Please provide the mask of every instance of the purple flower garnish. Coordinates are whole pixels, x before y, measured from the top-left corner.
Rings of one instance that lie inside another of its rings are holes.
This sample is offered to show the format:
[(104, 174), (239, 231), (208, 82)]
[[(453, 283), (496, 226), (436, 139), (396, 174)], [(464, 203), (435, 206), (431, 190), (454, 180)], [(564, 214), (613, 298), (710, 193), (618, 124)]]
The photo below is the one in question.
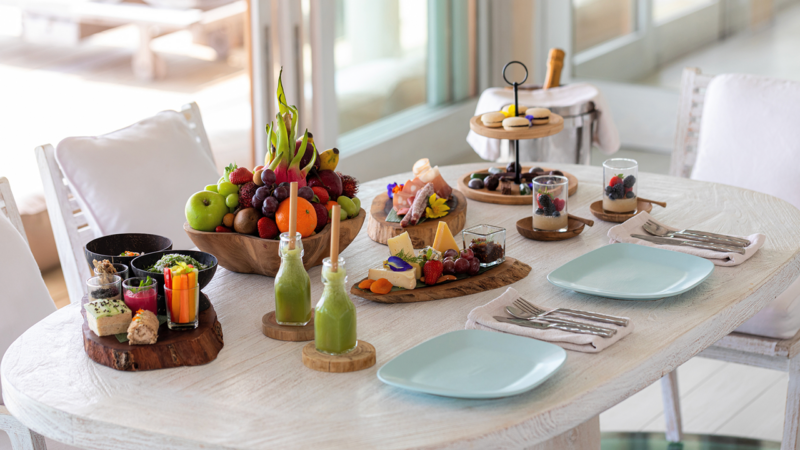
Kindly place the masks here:
[(391, 199), (393, 199), (394, 193), (393, 191), (394, 189), (397, 185), (397, 183), (391, 183), (387, 185), (387, 189), (388, 197)]
[(401, 272), (406, 271), (412, 269), (411, 265), (400, 258), (396, 256), (392, 256), (388, 258), (387, 264), (392, 271)]

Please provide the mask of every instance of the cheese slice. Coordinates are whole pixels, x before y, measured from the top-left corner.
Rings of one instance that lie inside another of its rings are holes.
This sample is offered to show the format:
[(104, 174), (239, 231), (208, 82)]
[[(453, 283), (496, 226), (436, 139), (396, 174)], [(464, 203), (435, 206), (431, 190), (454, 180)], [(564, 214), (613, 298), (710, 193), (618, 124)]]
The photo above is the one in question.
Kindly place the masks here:
[(406, 271), (396, 272), (386, 268), (380, 267), (381, 268), (369, 269), (368, 279), (377, 280), (383, 278), (387, 279), (393, 286), (400, 287), (410, 290), (412, 290), (416, 287), (417, 281), (415, 270), (411, 269)]
[(408, 257), (412, 257), (415, 255), (412, 242), (409, 235), (407, 231), (392, 238), (388, 239), (387, 243), (390, 251), (391, 256), (396, 256), (402, 252)]
[(459, 248), (447, 224), (443, 221), (439, 221), (437, 230), (432, 247), (439, 252), (443, 253), (450, 249), (452, 249), (458, 252)]

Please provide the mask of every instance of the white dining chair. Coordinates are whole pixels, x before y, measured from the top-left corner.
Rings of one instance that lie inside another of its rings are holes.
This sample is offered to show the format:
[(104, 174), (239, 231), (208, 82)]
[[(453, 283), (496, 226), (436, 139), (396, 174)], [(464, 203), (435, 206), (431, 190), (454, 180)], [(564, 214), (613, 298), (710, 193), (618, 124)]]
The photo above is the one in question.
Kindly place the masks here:
[[(750, 75), (731, 74), (716, 77), (704, 74), (697, 68), (687, 68), (683, 71), (676, 141), (672, 156), (670, 175), (734, 185), (782, 198), (796, 207), (800, 207), (800, 130), (796, 125), (800, 118), (800, 83)], [(800, 450), (800, 279), (796, 279), (787, 290), (773, 293), (776, 299), (733, 332), (697, 355), (703, 357), (788, 372), (789, 379), (781, 450)], [(675, 443), (681, 440), (682, 430), (676, 370), (662, 379), (662, 391), (667, 422), (667, 439)]]
[(218, 174), (199, 108), (195, 102), (183, 106), (180, 112), (165, 111), (125, 128), (101, 136), (66, 138), (56, 148), (48, 144), (35, 149), (44, 189), (47, 207), (63, 272), (71, 302), (79, 302), (85, 292), (85, 282), (92, 275), (84, 256), (84, 246), (94, 238), (109, 234), (135, 232), (163, 235), (173, 240), (173, 249), (192, 248), (193, 244), (183, 230), (185, 204), (190, 195), (217, 180)]

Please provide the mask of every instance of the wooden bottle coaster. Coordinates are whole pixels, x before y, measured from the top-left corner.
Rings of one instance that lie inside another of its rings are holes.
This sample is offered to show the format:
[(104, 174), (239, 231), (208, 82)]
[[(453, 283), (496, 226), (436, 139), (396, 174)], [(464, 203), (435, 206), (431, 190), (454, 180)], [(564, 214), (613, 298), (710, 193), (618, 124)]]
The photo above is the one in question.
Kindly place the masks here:
[(272, 339), (284, 341), (300, 342), (305, 341), (310, 341), (314, 340), (314, 321), (313, 316), (308, 324), (304, 326), (284, 326), (277, 323), (275, 317), (275, 311), (271, 311), (262, 317), (262, 331), (264, 335)]
[(540, 231), (533, 228), (532, 220), (531, 216), (520, 219), (516, 224), (516, 228), (519, 234), (526, 238), (541, 241), (557, 241), (569, 239), (574, 237), (581, 233), (586, 225), (593, 226), (594, 221), (582, 218), (568, 214), (568, 230), (564, 232), (552, 231)]
[(336, 373), (342, 373), (359, 371), (373, 366), (376, 362), (376, 351), (374, 345), (362, 340), (358, 340), (356, 348), (346, 354), (340, 355), (330, 355), (322, 353), (316, 350), (315, 343), (311, 342), (303, 347), (302, 356), (303, 362), (305, 366), (311, 369), (323, 372)]
[(648, 213), (652, 211), (654, 205), (649, 201), (638, 197), (637, 202), (637, 208), (636, 212), (628, 213), (620, 213), (610, 212), (603, 209), (601, 200), (596, 201), (590, 205), (590, 212), (599, 219), (605, 221), (617, 223), (622, 223), (639, 213), (643, 211)]

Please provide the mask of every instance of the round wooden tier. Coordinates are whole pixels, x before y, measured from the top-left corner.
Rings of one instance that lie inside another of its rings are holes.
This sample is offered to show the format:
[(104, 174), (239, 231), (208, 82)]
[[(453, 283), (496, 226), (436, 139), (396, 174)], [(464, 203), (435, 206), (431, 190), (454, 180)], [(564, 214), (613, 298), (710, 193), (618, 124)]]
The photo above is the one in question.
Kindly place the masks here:
[(322, 353), (316, 350), (315, 343), (311, 342), (302, 348), (302, 359), (305, 366), (317, 371), (333, 373), (343, 373), (359, 371), (373, 366), (376, 362), (376, 351), (374, 345), (362, 340), (358, 340), (356, 348), (346, 354), (340, 355), (330, 355)]
[(586, 224), (585, 223), (575, 219), (571, 215), (568, 219), (568, 228), (566, 232), (550, 231), (538, 231), (533, 228), (532, 217), (530, 216), (519, 220), (516, 224), (516, 228), (519, 234), (526, 238), (541, 241), (558, 241), (568, 239), (579, 235), (583, 230)]
[[(532, 205), (533, 200), (532, 195), (520, 195), (516, 192), (510, 195), (503, 195), (499, 189), (495, 191), (490, 191), (486, 188), (478, 189), (469, 188), (468, 184), (472, 173), (488, 173), (488, 168), (485, 169), (468, 173), (458, 179), (457, 185), (458, 190), (464, 194), (469, 199), (487, 203), (510, 205)], [(568, 180), (569, 186), (568, 194), (571, 196), (578, 190), (578, 179), (572, 174), (563, 170), (561, 171)], [(532, 168), (538, 166), (522, 166), (522, 173), (526, 172)], [(559, 169), (552, 169), (541, 167), (546, 171)]]
[(463, 193), (457, 190), (452, 190), (457, 205), (445, 216), (437, 219), (427, 220), (420, 224), (404, 228), (398, 223), (386, 222), (386, 218), (393, 207), (392, 202), (387, 193), (381, 193), (374, 198), (370, 211), (367, 230), (369, 236), (372, 240), (381, 244), (387, 244), (388, 239), (407, 231), (411, 239), (414, 248), (422, 248), (433, 245), (439, 221), (445, 221), (454, 236), (464, 228), (466, 221), (467, 200)]
[[(114, 335), (98, 337), (88, 326), (85, 309), (81, 307), (83, 322), (82, 331), (85, 351), (89, 358), (98, 363), (120, 371), (140, 371), (201, 365), (214, 361), (224, 345), (222, 328), (212, 304), (207, 310), (199, 312), (199, 326), (193, 331), (174, 331), (169, 329), (166, 323), (160, 326), (158, 332), (158, 341), (151, 345), (131, 345), (127, 342), (121, 344)], [(87, 303), (88, 299), (85, 295), (81, 304)]]
[(304, 326), (284, 326), (277, 323), (275, 317), (275, 311), (271, 311), (262, 317), (262, 330), (263, 334), (271, 339), (296, 342), (309, 341), (314, 339), (314, 323), (313, 316), (309, 323)]
[(502, 127), (486, 127), (481, 120), (481, 115), (473, 116), (470, 120), (470, 129), (476, 133), (482, 136), (495, 139), (522, 140), (544, 138), (558, 133), (563, 130), (564, 122), (562, 116), (551, 112), (550, 122), (542, 125), (533, 125), (527, 128), (511, 130), (506, 130)]
[(637, 202), (637, 211), (634, 213), (616, 213), (605, 211), (602, 206), (602, 200), (595, 201), (590, 206), (590, 210), (593, 215), (599, 219), (604, 221), (618, 223), (624, 222), (639, 213), (643, 211), (648, 213), (652, 211), (653, 205), (651, 202), (645, 201), (639, 198)]

